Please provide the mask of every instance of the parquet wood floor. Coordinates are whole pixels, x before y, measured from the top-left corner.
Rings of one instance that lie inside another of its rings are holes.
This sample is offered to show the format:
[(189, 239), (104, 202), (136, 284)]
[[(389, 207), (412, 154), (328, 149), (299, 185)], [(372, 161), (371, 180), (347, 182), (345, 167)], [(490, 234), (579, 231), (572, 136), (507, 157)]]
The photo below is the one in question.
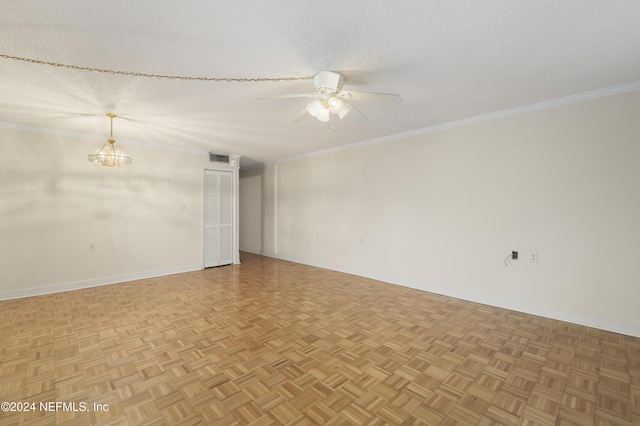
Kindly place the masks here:
[(0, 413), (0, 425), (300, 425), (640, 425), (640, 339), (418, 291), (345, 274), (243, 253), (243, 264), (50, 295), (0, 302), (0, 401), (36, 403), (44, 402), (86, 404), (86, 410), (58, 409)]

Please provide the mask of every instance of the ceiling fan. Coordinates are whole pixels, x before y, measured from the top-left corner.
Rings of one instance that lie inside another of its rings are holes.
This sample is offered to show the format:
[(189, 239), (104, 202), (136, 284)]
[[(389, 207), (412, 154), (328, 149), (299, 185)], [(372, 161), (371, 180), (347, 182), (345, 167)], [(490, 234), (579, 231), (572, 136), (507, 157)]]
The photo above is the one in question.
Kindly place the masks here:
[(313, 78), (315, 93), (280, 95), (264, 97), (258, 99), (316, 98), (288, 121), (295, 124), (309, 115), (314, 117), (321, 121), (326, 122), (330, 120), (332, 114), (336, 115), (341, 119), (347, 117), (352, 121), (358, 123), (364, 123), (367, 119), (350, 101), (377, 102), (382, 102), (399, 104), (403, 99), (397, 94), (352, 91), (343, 89), (344, 77), (341, 73), (330, 71), (319, 71)]

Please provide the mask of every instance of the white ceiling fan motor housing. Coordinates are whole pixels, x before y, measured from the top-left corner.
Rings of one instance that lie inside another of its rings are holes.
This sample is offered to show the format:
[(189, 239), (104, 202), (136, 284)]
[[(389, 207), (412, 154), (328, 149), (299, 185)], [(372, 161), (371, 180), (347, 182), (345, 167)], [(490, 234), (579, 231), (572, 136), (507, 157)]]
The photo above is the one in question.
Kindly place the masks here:
[(313, 81), (317, 93), (326, 98), (332, 95), (334, 95), (340, 92), (343, 86), (344, 78), (342, 74), (334, 72), (328, 71), (320, 71), (314, 76)]

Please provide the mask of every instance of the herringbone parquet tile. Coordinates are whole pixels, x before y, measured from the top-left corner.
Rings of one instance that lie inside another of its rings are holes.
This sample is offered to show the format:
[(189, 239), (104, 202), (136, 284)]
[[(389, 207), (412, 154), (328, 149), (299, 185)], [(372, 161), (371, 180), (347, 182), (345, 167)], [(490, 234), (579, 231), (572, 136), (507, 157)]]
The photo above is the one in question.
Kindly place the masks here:
[(35, 409), (0, 413), (0, 425), (323, 425), (640, 425), (640, 339), (445, 297), (345, 274), (243, 253), (243, 264), (57, 294), (0, 302), (0, 401), (35, 404)]

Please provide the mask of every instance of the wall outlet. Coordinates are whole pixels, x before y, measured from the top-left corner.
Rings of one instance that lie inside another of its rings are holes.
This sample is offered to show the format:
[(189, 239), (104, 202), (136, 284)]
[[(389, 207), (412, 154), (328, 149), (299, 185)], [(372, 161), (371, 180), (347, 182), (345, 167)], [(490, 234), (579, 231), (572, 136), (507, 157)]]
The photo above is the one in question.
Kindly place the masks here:
[(93, 250), (95, 249), (95, 245), (94, 243), (90, 243), (89, 246), (88, 250)]
[(512, 251), (511, 259), (516, 260), (518, 259), (518, 251)]
[(534, 253), (532, 253), (530, 257), (530, 262), (533, 263), (538, 263), (538, 253), (536, 252)]

